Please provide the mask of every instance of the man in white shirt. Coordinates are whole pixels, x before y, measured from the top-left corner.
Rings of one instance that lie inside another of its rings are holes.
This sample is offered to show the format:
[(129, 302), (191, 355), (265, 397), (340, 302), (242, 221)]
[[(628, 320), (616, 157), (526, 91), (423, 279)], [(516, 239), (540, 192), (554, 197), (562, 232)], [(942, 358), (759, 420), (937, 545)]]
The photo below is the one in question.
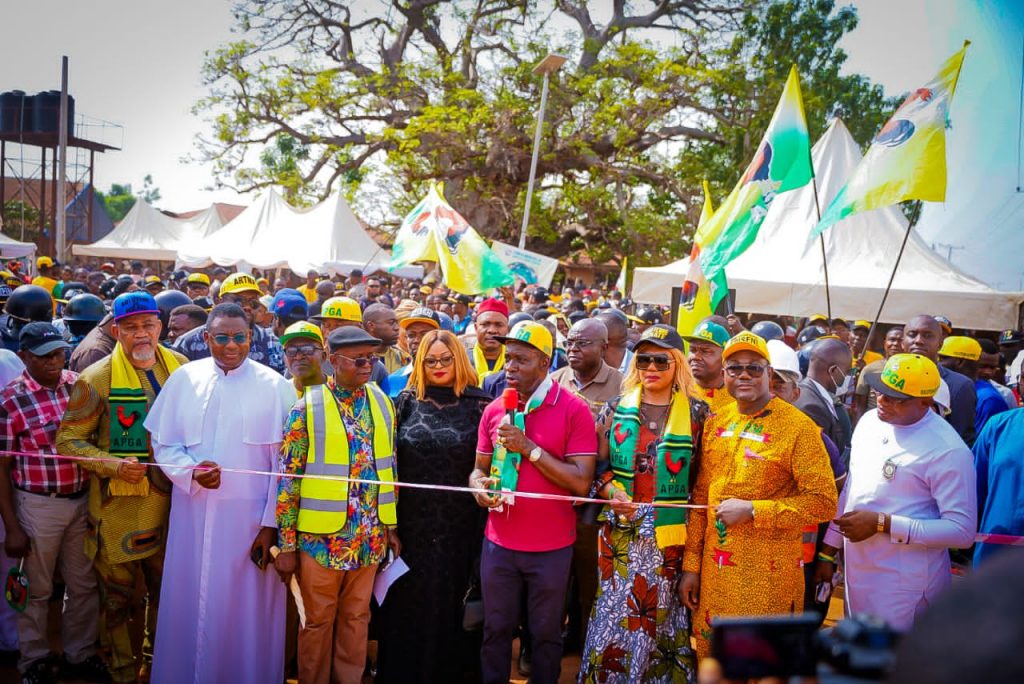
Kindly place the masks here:
[(866, 613), (880, 617), (896, 630), (908, 631), (919, 614), (952, 582), (948, 548), (965, 548), (971, 545), (977, 530), (976, 476), (971, 452), (952, 426), (930, 409), (940, 380), (938, 367), (928, 358), (915, 354), (896, 354), (887, 361), (881, 373), (867, 376), (867, 382), (878, 393), (877, 409), (865, 414), (854, 431), (849, 474), (838, 505), (841, 514), (827, 532), (821, 560), (834, 559), (834, 551), (842, 547), (845, 560), (847, 614)]
[(248, 357), (252, 331), (244, 310), (236, 304), (219, 304), (210, 314), (204, 335), (212, 357), (185, 364), (168, 379), (144, 422), (152, 440), (154, 457), (173, 484), (173, 491), (163, 584), (165, 600), (159, 613), (152, 676), (153, 683), (282, 682), (284, 675), (285, 588), (270, 569), (270, 547), (276, 543), (276, 481), (269, 476), (220, 471), (222, 467), (277, 473), (284, 421), (296, 395), (292, 384), (274, 370)]

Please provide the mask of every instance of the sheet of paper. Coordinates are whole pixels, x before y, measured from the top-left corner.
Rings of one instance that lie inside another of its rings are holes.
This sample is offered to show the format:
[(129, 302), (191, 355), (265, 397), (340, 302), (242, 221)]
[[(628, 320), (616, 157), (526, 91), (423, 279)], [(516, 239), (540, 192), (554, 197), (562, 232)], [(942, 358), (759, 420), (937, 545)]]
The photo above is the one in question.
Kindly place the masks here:
[(399, 556), (376, 575), (373, 587), (373, 594), (377, 601), (378, 605), (382, 605), (389, 589), (392, 584), (409, 571), (408, 567), (401, 556)]

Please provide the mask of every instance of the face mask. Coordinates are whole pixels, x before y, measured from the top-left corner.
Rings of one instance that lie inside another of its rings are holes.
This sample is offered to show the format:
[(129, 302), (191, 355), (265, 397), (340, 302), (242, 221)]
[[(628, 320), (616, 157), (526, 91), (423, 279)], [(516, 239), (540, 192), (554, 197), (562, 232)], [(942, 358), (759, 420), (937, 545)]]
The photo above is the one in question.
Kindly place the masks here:
[(854, 377), (850, 374), (844, 374), (841, 379), (837, 380), (837, 375), (832, 371), (838, 371), (837, 367), (834, 366), (829, 369), (830, 376), (837, 387), (834, 394), (837, 398), (841, 398), (851, 393), (854, 389)]

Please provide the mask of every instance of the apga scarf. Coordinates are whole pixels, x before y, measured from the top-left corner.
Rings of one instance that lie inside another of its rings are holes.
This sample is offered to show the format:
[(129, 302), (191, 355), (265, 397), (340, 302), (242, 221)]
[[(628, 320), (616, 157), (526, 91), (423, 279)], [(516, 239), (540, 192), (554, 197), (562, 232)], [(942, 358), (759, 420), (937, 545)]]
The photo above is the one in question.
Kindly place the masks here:
[[(673, 397), (663, 436), (656, 448), (654, 503), (686, 504), (689, 499), (689, 476), (693, 450), (689, 401), (685, 393), (676, 391)], [(609, 443), (613, 485), (623, 490), (631, 499), (633, 495), (635, 454), (641, 426), (640, 418), (641, 387), (638, 387), (623, 396), (614, 413)], [(680, 508), (655, 508), (655, 530), (657, 542), (660, 548), (684, 544), (687, 510)]]
[[(523, 455), (519, 453), (507, 451), (505, 447), (495, 440), (489, 476), (495, 481), (491, 486), (491, 490), (512, 492), (516, 490), (521, 463)], [(523, 411), (514, 411), (513, 416), (513, 424), (525, 433), (525, 417), (543, 403), (553, 384), (551, 378), (545, 378), (526, 403)], [(507, 415), (503, 422), (507, 422)]]
[(492, 374), (500, 372), (504, 368), (505, 360), (505, 347), (503, 345), (493, 368), (489, 368), (487, 360), (478, 343), (472, 348), (474, 369), (476, 370), (478, 377), (478, 383), (482, 386), (484, 378)]
[[(108, 402), (110, 421), (110, 443), (109, 452), (113, 457), (122, 458), (135, 457), (141, 462), (150, 458), (150, 437), (144, 426), (148, 410), (147, 399), (135, 369), (131, 364), (121, 344), (117, 342), (111, 356), (111, 381)], [(116, 496), (145, 496), (149, 494), (149, 482), (146, 477), (134, 485), (114, 477), (109, 480), (109, 493)], [(164, 365), (169, 374), (179, 367), (179, 363), (172, 353), (160, 345), (156, 345), (157, 363)]]

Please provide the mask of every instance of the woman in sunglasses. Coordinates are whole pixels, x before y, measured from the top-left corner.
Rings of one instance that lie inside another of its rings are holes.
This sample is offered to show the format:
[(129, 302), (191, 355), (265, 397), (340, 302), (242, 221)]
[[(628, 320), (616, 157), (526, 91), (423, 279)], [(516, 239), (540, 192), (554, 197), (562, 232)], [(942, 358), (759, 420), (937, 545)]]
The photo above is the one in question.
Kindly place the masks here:
[(599, 460), (610, 461), (610, 469), (597, 479), (598, 496), (611, 500), (599, 538), (599, 591), (589, 624), (579, 681), (654, 682), (696, 681), (695, 653), (690, 645), (690, 613), (679, 601), (677, 586), (681, 573), (687, 509), (672, 506), (688, 503), (691, 479), (695, 476), (703, 423), (709, 411), (705, 403), (691, 398), (694, 383), (683, 350), (683, 340), (672, 327), (660, 324), (645, 329), (638, 342), (623, 385), (622, 397), (610, 403), (599, 418)]
[(705, 426), (702, 463), (693, 492), (692, 502), (709, 507), (690, 511), (680, 593), (682, 601), (694, 611), (697, 652), (701, 658), (709, 655), (713, 621), (719, 617), (802, 613), (804, 592), (802, 529), (831, 519), (836, 515), (837, 493), (834, 477), (819, 427), (798, 408), (771, 394), (772, 369), (767, 343), (760, 337), (745, 330), (729, 340), (723, 351), (726, 390), (736, 400), (710, 416)]
[[(463, 601), (482, 542), (484, 514), (473, 498), (463, 494), (404, 488), (398, 499), (399, 536), (403, 539), (402, 556), (411, 570), (391, 588), (383, 605), (385, 624), (381, 639), (377, 682), (425, 682), (462, 681), (479, 670), (479, 632), (469, 633), (462, 629)], [(407, 388), (396, 398), (396, 447), (398, 474), (402, 482), (462, 486), (474, 466), (478, 426), (483, 410), (492, 398), (477, 387), (477, 377), (463, 345), (453, 333), (435, 329), (425, 334), (419, 344)]]

